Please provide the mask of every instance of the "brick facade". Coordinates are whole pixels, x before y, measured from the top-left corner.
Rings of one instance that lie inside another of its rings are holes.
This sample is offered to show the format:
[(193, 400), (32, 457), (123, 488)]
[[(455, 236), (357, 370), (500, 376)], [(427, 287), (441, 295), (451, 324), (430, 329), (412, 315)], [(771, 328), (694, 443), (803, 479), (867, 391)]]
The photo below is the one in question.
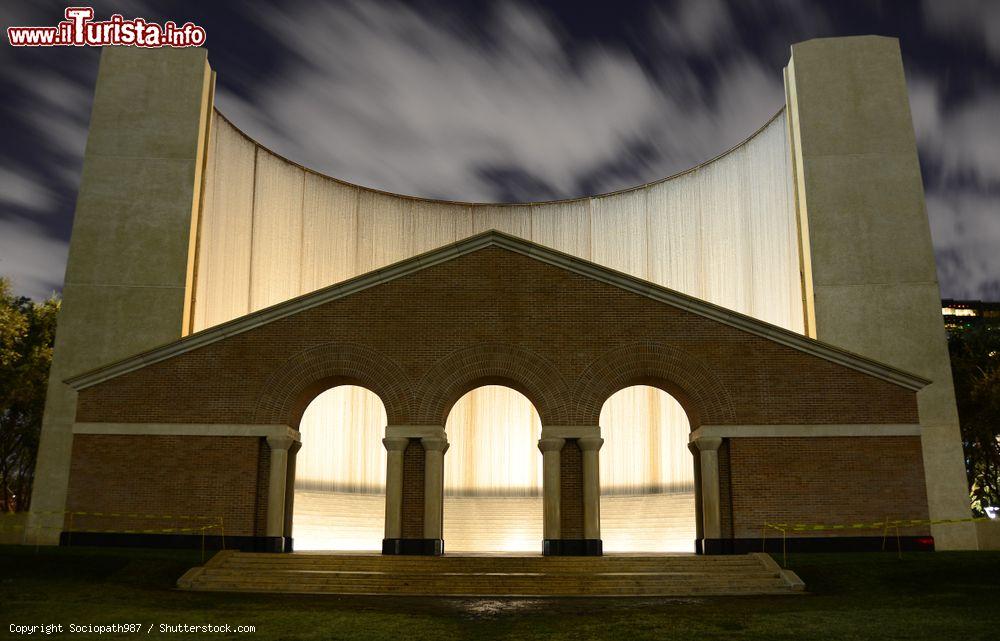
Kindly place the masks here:
[(424, 535), (424, 475), (425, 451), (418, 439), (411, 439), (404, 452), (402, 538), (421, 539)]
[(580, 539), (584, 538), (583, 529), (583, 470), (582, 453), (575, 439), (568, 439), (561, 450), (560, 457), (560, 527), (561, 537), (565, 539)]
[[(674, 395), (687, 410), (693, 430), (702, 425), (917, 424), (915, 391), (736, 327), (500, 247), (490, 246), (254, 327), (80, 389), (77, 422), (297, 425), (304, 409), (317, 394), (335, 384), (360, 384), (381, 396), (391, 425), (443, 425), (452, 404), (466, 392), (483, 384), (504, 384), (524, 393), (536, 407), (544, 425), (597, 425), (603, 402), (617, 390), (636, 384), (656, 385)], [(818, 518), (876, 520), (888, 515), (927, 515), (919, 438), (733, 438), (721, 449), (723, 533), (737, 537), (758, 536), (765, 517), (813, 522)], [(269, 449), (258, 438), (226, 437), (76, 436), (74, 444), (69, 509), (186, 512), (225, 516), (227, 533), (263, 534)], [(403, 537), (423, 537), (423, 447), (412, 442), (404, 454)], [(582, 528), (579, 450), (574, 442), (564, 451), (562, 528), (566, 539)]]
[[(188, 527), (205, 521), (163, 517), (202, 517), (213, 520), (221, 518), (227, 535), (251, 536), (263, 531), (263, 520), (266, 510), (268, 449), (262, 438), (237, 437), (103, 435), (75, 435), (73, 445), (67, 512), (101, 513), (97, 516), (73, 515), (73, 530), (134, 530)], [(157, 518), (115, 516), (106, 514), (148, 514)]]
[[(823, 438), (742, 438), (729, 440), (733, 525), (735, 537), (760, 537), (763, 523), (849, 524), (878, 522), (884, 519), (928, 519), (928, 509), (920, 437), (873, 437), (857, 438), (827, 437)], [(899, 531), (904, 535), (928, 535), (929, 527), (922, 526)], [(824, 531), (795, 533), (795, 536), (829, 536), (843, 533)], [(846, 533), (856, 535), (882, 534), (869, 529)]]

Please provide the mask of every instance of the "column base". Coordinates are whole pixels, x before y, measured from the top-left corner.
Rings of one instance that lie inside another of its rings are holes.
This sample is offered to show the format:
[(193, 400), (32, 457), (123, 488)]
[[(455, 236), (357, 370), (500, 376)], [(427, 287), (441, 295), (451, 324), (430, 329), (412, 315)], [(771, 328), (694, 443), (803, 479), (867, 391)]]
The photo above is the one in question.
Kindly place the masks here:
[(439, 556), (443, 554), (444, 550), (444, 543), (442, 539), (401, 539), (383, 539), (382, 550), (382, 555), (408, 555)]
[(905, 551), (934, 551), (934, 539), (929, 536), (900, 536), (897, 544), (896, 536), (889, 536), (884, 541), (882, 536), (847, 537), (789, 537), (783, 541), (780, 536), (764, 540), (763, 546), (760, 538), (717, 539), (696, 539), (696, 553), (704, 555), (744, 554), (755, 552), (782, 553), (783, 549), (788, 552), (875, 552), (885, 550), (892, 551), (898, 549)]
[(603, 552), (603, 545), (601, 539), (545, 539), (543, 542), (543, 556), (602, 556)]

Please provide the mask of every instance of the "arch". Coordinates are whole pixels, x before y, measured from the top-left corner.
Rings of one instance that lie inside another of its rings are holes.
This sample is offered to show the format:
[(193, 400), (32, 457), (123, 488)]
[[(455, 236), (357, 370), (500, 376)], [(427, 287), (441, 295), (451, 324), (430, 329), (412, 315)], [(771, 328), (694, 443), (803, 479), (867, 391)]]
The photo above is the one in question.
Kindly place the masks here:
[[(386, 427), (385, 405), (377, 394), (365, 387), (352, 384), (340, 384), (329, 388), (313, 398), (306, 408), (298, 425), (302, 444), (296, 474), (296, 489), (358, 493), (384, 493), (385, 479), (385, 454), (381, 442)], [(345, 458), (341, 458), (346, 451), (352, 452)], [(320, 457), (327, 457), (327, 461), (319, 462)]]
[(286, 499), (286, 533), (294, 536), (296, 550), (340, 550), (373, 551), (379, 549), (384, 532), (386, 460), (381, 442), (386, 424), (385, 406), (380, 397), (368, 388), (354, 385), (337, 385), (316, 396), (308, 405), (298, 426), (303, 446), (290, 454)]
[(689, 447), (690, 421), (684, 408), (670, 393), (656, 387), (636, 385), (623, 388), (608, 397), (601, 409), (601, 430), (604, 443), (600, 455), (601, 531), (604, 550), (615, 552), (693, 552), (697, 531), (697, 514), (695, 491), (695, 462)]
[(509, 387), (490, 384), (469, 389), (450, 409), (446, 425), (449, 447), (445, 460), (443, 512), (444, 536), (448, 549), (463, 552), (536, 552), (543, 537), (542, 506), (543, 474), (541, 453), (538, 448), (542, 425), (536, 408), (526, 396)]
[(400, 366), (377, 350), (357, 344), (328, 343), (300, 351), (287, 360), (271, 375), (263, 386), (253, 415), (255, 423), (272, 423), (297, 425), (304, 411), (314, 398), (327, 389), (340, 385), (355, 385), (369, 389), (380, 398), (386, 409), (389, 424), (406, 424), (411, 413), (411, 401), (409, 379)]
[[(601, 410), (601, 435), (605, 442), (601, 452), (601, 493), (616, 494), (647, 494), (690, 490), (691, 476), (690, 469), (679, 475), (676, 471), (690, 467), (691, 454), (688, 448), (690, 421), (686, 411), (673, 395), (657, 387), (639, 384), (628, 386), (617, 391), (606, 399)], [(621, 446), (622, 441), (632, 443), (626, 447)]]
[(677, 348), (653, 342), (635, 342), (608, 351), (591, 363), (578, 379), (574, 389), (574, 418), (579, 424), (598, 425), (601, 410), (606, 400), (619, 390), (635, 385), (647, 385), (661, 389), (675, 398), (682, 406), (687, 414), (692, 430), (703, 424), (731, 424), (736, 422), (736, 412), (731, 396), (725, 387), (699, 359)]
[(444, 425), (451, 408), (466, 393), (478, 387), (491, 384), (507, 386), (524, 395), (535, 407), (544, 424), (558, 423), (564, 416), (567, 386), (560, 372), (551, 362), (528, 350), (504, 343), (482, 343), (454, 351), (434, 364), (422, 378), (417, 388), (419, 402), (416, 418), (420, 423)]
[[(518, 448), (527, 448), (527, 454), (532, 457), (538, 456), (537, 442), (541, 435), (541, 422), (536, 408), (526, 396), (507, 386), (487, 384), (468, 391), (450, 408), (446, 424), (450, 446), (445, 468), (461, 478), (446, 475), (445, 494), (477, 496), (489, 495), (499, 488), (504, 492), (509, 490), (519, 495), (540, 495), (542, 489), (540, 468), (534, 472), (523, 464), (510, 449), (515, 442)], [(499, 478), (507, 481), (494, 487), (490, 483)], [(488, 424), (495, 429), (488, 431), (482, 430)], [(460, 478), (465, 479), (471, 483), (460, 482)], [(524, 477), (515, 481), (517, 475)]]

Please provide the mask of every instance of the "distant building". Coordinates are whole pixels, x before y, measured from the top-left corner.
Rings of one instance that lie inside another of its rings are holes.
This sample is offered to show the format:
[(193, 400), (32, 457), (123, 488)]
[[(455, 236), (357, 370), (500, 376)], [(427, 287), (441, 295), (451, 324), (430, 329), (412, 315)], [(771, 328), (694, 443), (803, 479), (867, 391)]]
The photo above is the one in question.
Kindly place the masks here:
[(986, 302), (979, 300), (964, 300), (942, 299), (942, 311), (945, 327), (949, 332), (983, 326), (1000, 328), (1000, 302)]

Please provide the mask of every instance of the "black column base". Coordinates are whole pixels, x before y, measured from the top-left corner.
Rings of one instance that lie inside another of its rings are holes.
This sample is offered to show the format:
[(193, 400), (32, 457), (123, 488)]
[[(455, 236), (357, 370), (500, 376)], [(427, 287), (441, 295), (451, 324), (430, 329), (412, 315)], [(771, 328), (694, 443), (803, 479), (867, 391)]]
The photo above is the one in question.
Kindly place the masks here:
[(543, 556), (602, 556), (603, 552), (603, 545), (601, 539), (545, 539), (543, 542)]
[(401, 539), (383, 539), (382, 550), (382, 555), (406, 555), (439, 556), (443, 554), (444, 548), (444, 543), (442, 539)]
[[(787, 537), (783, 542), (780, 535), (763, 541), (759, 538), (719, 539), (701, 539), (696, 541), (696, 554), (713, 555), (742, 554), (754, 552), (782, 553), (783, 549), (788, 552), (875, 552), (883, 550), (883, 536), (851, 537)], [(931, 536), (899, 536), (898, 544), (895, 535), (884, 538), (884, 549), (888, 551), (900, 550), (905, 551), (934, 551), (934, 541)]]
[(248, 552), (291, 552), (293, 540), (289, 537), (243, 536), (224, 536), (215, 535), (165, 534), (71, 532), (63, 531), (60, 535), (60, 546), (121, 547), (130, 548), (143, 547), (147, 548), (200, 549), (204, 543), (205, 550), (238, 550)]

